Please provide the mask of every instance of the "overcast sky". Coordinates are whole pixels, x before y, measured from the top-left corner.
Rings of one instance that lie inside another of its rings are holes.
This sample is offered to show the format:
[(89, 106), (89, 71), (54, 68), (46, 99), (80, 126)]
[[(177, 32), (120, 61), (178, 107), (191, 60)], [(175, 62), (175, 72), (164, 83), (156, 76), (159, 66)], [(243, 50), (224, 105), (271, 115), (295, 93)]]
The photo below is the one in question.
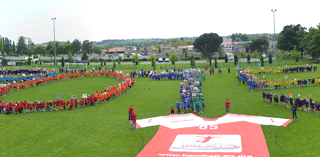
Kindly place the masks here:
[(273, 33), (273, 15), (270, 9), (277, 9), (275, 15), (276, 29), (276, 33), (279, 33), (285, 25), (296, 24), (300, 24), (305, 27), (316, 27), (320, 22), (319, 16), (320, 12), (319, 6), (320, 1), (316, 0), (269, 0), (265, 1), (259, 0), (0, 0), (0, 35), (8, 38), (16, 42), (20, 35), (31, 38), (34, 43), (41, 43), (53, 40), (53, 24), (52, 17), (56, 17), (56, 41), (64, 41), (78, 39), (82, 41), (87, 39), (91, 41), (100, 41), (105, 39), (162, 38), (190, 37), (212, 32), (217, 33), (221, 36), (231, 35), (233, 33), (245, 33), (249, 34), (258, 33)]

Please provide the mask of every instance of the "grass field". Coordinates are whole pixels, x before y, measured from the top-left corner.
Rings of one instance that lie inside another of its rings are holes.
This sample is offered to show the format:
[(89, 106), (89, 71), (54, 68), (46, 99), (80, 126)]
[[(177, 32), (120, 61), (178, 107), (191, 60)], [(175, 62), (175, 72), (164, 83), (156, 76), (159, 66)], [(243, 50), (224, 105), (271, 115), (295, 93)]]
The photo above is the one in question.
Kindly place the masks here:
[[(110, 101), (93, 107), (79, 108), (72, 111), (44, 112), (14, 115), (4, 115), (0, 117), (0, 156), (136, 156), (157, 132), (158, 127), (151, 127), (132, 130), (128, 118), (128, 108), (133, 104), (140, 119), (169, 114), (170, 107), (174, 107), (179, 98), (179, 81), (151, 81), (147, 78), (138, 78), (133, 90)], [(266, 116), (284, 118), (292, 118), (291, 110), (262, 101), (262, 95), (260, 91), (251, 91), (244, 85), (238, 83), (236, 77), (236, 67), (231, 67), (231, 74), (226, 73), (227, 69), (223, 67), (223, 73), (221, 77), (216, 74), (211, 76), (207, 75), (206, 80), (203, 84), (203, 93), (206, 102), (203, 117), (210, 118), (220, 117), (225, 114), (224, 102), (227, 98), (231, 103), (231, 113)], [(276, 157), (283, 156), (316, 156), (320, 155), (318, 134), (320, 127), (320, 116), (314, 113), (308, 113), (297, 111), (298, 121), (294, 121), (285, 128), (272, 126), (261, 126), (271, 155)], [(67, 101), (73, 95), (89, 94), (96, 90), (116, 84), (117, 80), (110, 78), (98, 77), (75, 80), (69, 80), (15, 92), (6, 95), (3, 101), (14, 100), (53, 100), (57, 94), (62, 94)], [(319, 91), (320, 86), (311, 87), (273, 90), (271, 92), (292, 93), (298, 93), (302, 96), (313, 95), (315, 101), (320, 100)], [(291, 74), (301, 78), (307, 78), (320, 76), (319, 71), (300, 74)], [(276, 75), (270, 74), (270, 78), (280, 77), (284, 78), (285, 74)]]

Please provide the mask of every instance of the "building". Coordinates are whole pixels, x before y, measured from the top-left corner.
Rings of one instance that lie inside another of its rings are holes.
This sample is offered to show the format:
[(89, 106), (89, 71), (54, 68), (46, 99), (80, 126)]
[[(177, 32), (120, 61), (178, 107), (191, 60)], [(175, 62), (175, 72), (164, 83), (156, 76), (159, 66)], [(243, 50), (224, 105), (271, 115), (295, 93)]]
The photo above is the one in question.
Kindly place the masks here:
[(267, 53), (274, 53), (275, 52), (276, 44), (277, 46), (277, 41), (275, 41), (269, 40), (269, 42), (268, 40), (269, 44), (268, 48)]
[(228, 42), (233, 42), (233, 39), (227, 36), (222, 37), (223, 39), (223, 43)]
[(172, 45), (170, 44), (162, 44), (160, 45), (161, 53), (164, 53), (172, 51), (171, 50)]
[(106, 49), (104, 49), (103, 48), (102, 53), (124, 53), (125, 51), (125, 47), (116, 47), (112, 48), (108, 49), (110, 50)]

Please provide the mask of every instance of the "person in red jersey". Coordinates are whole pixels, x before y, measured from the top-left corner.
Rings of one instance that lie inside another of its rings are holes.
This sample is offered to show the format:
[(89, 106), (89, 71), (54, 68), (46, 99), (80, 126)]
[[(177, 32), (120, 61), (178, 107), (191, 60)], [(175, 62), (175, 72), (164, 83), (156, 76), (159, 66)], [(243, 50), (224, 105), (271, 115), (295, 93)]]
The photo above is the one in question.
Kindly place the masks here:
[(133, 105), (130, 106), (132, 107), (130, 107), (128, 112), (129, 114), (129, 121), (132, 120), (132, 114), (134, 110)]
[(171, 107), (170, 112), (170, 114), (175, 114), (175, 111), (173, 107)]
[(132, 129), (136, 129), (136, 125), (137, 115), (134, 110), (131, 116), (132, 118)]
[(227, 98), (225, 103), (226, 111), (228, 113), (230, 113), (230, 103)]

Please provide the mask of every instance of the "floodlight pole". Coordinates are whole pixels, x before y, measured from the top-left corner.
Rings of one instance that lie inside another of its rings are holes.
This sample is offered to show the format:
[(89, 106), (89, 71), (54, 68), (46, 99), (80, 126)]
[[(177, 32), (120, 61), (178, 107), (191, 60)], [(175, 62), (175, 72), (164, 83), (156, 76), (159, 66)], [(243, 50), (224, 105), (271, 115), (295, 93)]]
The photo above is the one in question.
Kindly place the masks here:
[(275, 49), (275, 56), (276, 68), (277, 66), (277, 54), (276, 50), (277, 44), (275, 37), (275, 16), (276, 8), (274, 11), (273, 9), (271, 10), (273, 13), (274, 27), (274, 35)]
[(51, 19), (54, 21), (53, 22), (53, 26), (54, 38), (54, 52), (55, 58), (54, 59), (55, 69), (55, 71), (57, 66), (56, 59), (56, 50), (55, 37), (55, 23), (56, 17), (55, 17)]

